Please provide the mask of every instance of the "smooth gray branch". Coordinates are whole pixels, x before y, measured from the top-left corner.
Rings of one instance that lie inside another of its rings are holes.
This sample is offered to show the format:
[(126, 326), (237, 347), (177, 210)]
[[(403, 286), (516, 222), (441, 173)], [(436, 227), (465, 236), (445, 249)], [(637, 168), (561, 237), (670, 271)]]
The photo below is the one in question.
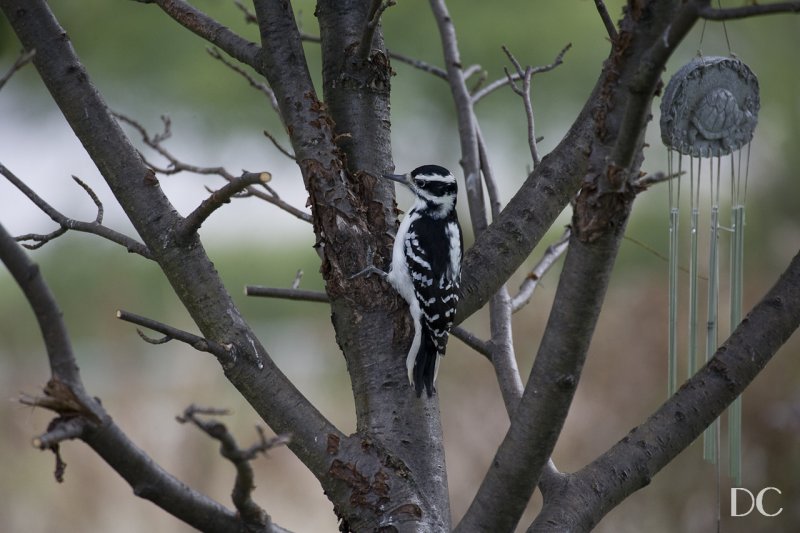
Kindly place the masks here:
[(249, 285), (245, 287), (245, 295), (250, 296), (285, 299), (304, 301), (325, 303), (329, 302), (328, 296), (325, 292), (307, 290), (292, 288), (278, 288)]
[(568, 246), (571, 230), (567, 228), (558, 241), (548, 247), (540, 260), (529, 273), (521, 285), (517, 294), (512, 298), (511, 302), (512, 312), (516, 313), (526, 305), (530, 300), (540, 281), (543, 277), (563, 254), (566, 250)]
[(467, 87), (457, 42), (455, 28), (444, 0), (429, 0), (437, 25), (441, 40), (448, 81), (455, 104), (457, 117), (461, 150), (461, 165), (463, 169), (472, 227), (476, 236), (481, 234), (487, 227), (487, 219), (481, 179), (480, 159), (477, 136), (476, 119), (471, 96)]
[[(152, 319), (122, 310), (116, 311), (116, 317), (121, 320), (141, 326), (163, 334), (171, 340), (173, 339), (188, 344), (196, 350), (212, 354), (218, 358), (223, 365), (232, 362), (236, 357), (234, 345), (223, 345)], [(163, 343), (168, 341), (158, 341), (159, 344)]]

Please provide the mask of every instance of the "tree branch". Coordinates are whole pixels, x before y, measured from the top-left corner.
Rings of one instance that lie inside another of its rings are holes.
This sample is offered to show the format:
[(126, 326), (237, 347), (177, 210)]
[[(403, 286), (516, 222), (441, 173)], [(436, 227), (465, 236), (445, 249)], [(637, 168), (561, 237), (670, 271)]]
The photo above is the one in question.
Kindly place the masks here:
[(240, 531), (241, 523), (235, 515), (214, 501), (190, 488), (165, 471), (132, 442), (113, 421), (97, 400), (87, 393), (81, 379), (60, 309), (36, 266), (0, 224), (0, 258), (24, 293), (39, 323), (47, 352), (52, 376), (44, 390), (44, 396), (32, 398), (23, 397), (22, 402), (51, 409), (60, 415), (47, 431), (33, 441), (35, 446), (53, 449), (57, 457), (56, 477), (61, 477), (65, 466), (58, 452), (58, 444), (65, 439), (80, 437), (134, 488), (134, 493), (151, 501), (169, 513), (195, 527), (206, 531), (229, 532)]
[(22, 51), (18, 57), (6, 73), (0, 76), (0, 91), (15, 73), (31, 61), (36, 53), (35, 49), (28, 51)]
[(527, 119), (527, 130), (528, 142), (531, 153), (534, 169), (540, 162), (540, 157), (538, 152), (533, 109), (531, 101), (531, 81), (533, 74), (540, 72), (545, 72), (553, 69), (563, 62), (563, 57), (567, 50), (572, 46), (570, 42), (559, 54), (554, 62), (550, 65), (535, 68), (528, 66), (523, 70), (520, 64), (507, 47), (502, 46), (502, 49), (515, 68), (517, 77), (522, 81), (522, 87), (518, 86), (507, 69), (505, 71), (508, 82), (514, 93), (518, 95), (522, 98)]
[[(187, 344), (199, 351), (210, 353), (217, 357), (224, 366), (235, 363), (237, 357), (235, 348), (232, 344), (223, 345), (162, 323), (155, 320), (122, 310), (116, 311), (116, 317), (121, 320), (142, 326), (165, 335), (168, 340), (174, 339)], [(168, 341), (158, 341), (159, 344)]]
[(262, 530), (266, 528), (271, 528), (271, 518), (252, 498), (252, 492), (255, 487), (254, 476), (250, 461), (256, 458), (259, 453), (266, 454), (268, 450), (280, 445), (288, 443), (290, 439), (286, 436), (278, 436), (268, 440), (261, 427), (256, 426), (260, 438), (260, 442), (246, 449), (240, 449), (234, 438), (223, 423), (215, 420), (202, 420), (197, 415), (220, 415), (228, 414), (227, 410), (211, 409), (206, 409), (191, 405), (184, 410), (182, 415), (176, 417), (177, 421), (183, 423), (191, 422), (209, 436), (220, 442), (220, 454), (233, 463), (236, 469), (236, 475), (232, 497), (233, 502), (247, 529)]
[(242, 176), (231, 181), (220, 189), (215, 191), (184, 219), (177, 231), (179, 240), (185, 239), (192, 234), (197, 232), (208, 217), (215, 211), (223, 205), (230, 202), (232, 197), (255, 184), (265, 184), (271, 180), (271, 174), (267, 172), (254, 173), (250, 172), (244, 172)]
[(279, 107), (274, 92), (267, 84), (258, 81), (246, 71), (237, 65), (225, 58), (216, 48), (211, 47), (206, 49), (208, 54), (222, 63), (230, 69), (245, 79), (249, 84), (253, 88), (264, 94), (268, 98), (273, 109), (277, 112), (279, 112)]
[(526, 277), (521, 285), (517, 294), (511, 299), (512, 312), (515, 313), (524, 307), (530, 300), (539, 282), (549, 270), (567, 249), (571, 233), (571, 229), (567, 228), (558, 241), (548, 247), (542, 257)]
[(0, 173), (55, 222), (61, 227), (48, 235), (28, 234), (17, 237), (16, 241), (35, 241), (31, 244), (22, 244), (29, 249), (36, 249), (70, 230), (93, 234), (104, 238), (125, 247), (129, 252), (138, 254), (148, 259), (153, 259), (151, 252), (146, 246), (127, 236), (114, 230), (102, 225), (104, 207), (96, 194), (85, 182), (72, 175), (73, 180), (85, 190), (97, 207), (97, 213), (95, 221), (91, 222), (78, 221), (65, 216), (47, 203), (7, 168), (0, 163)]
[(373, 0), (369, 10), (362, 37), (359, 44), (358, 57), (363, 61), (367, 60), (371, 51), (375, 33), (381, 17), (384, 11), (390, 7), (396, 5), (395, 0)]
[(595, 4), (599, 15), (600, 15), (609, 37), (612, 42), (616, 41), (618, 35), (615, 24), (611, 18), (605, 5), (603, 0), (595, 0)]
[(151, 0), (145, 3), (155, 3), (168, 15), (185, 28), (226, 52), (230, 56), (250, 66), (260, 73), (258, 56), (261, 48), (255, 43), (249, 41), (238, 35), (206, 14), (182, 0)]
[(330, 301), (328, 295), (323, 292), (290, 288), (277, 288), (251, 285), (245, 286), (245, 295), (250, 296), (273, 298), (313, 302), (326, 303)]
[(768, 4), (755, 4), (733, 8), (713, 8), (710, 3), (706, 2), (704, 6), (700, 6), (698, 10), (698, 15), (703, 19), (720, 21), (744, 18), (761, 15), (785, 13), (796, 13), (800, 12), (800, 1), (793, 1), (789, 2), (779, 2)]
[[(550, 531), (555, 522), (564, 530), (590, 530), (612, 509), (629, 495), (650, 483), (656, 474), (699, 436), (747, 387), (800, 325), (800, 254), (797, 254), (777, 282), (739, 325), (706, 365), (691, 378), (648, 419), (593, 462), (569, 477), (559, 493), (545, 499), (543, 510), (528, 531)], [(603, 490), (595, 489), (601, 481)]]
[[(171, 119), (163, 114), (161, 118), (164, 128), (162, 132), (152, 135), (138, 121), (119, 113), (114, 113), (116, 118), (134, 128), (141, 136), (143, 142), (167, 160), (169, 164), (167, 168), (161, 168), (151, 163), (147, 165), (157, 172), (166, 175), (176, 174), (184, 171), (202, 175), (218, 175), (230, 183), (240, 180), (223, 167), (203, 167), (189, 164), (180, 160), (163, 146), (163, 142), (171, 137)], [(297, 208), (286, 202), (269, 186), (261, 181), (259, 189), (249, 186), (244, 189), (248, 196), (252, 196), (270, 203), (305, 222), (310, 222), (311, 218), (308, 213)], [(271, 137), (265, 132), (266, 137)], [(260, 189), (266, 189), (266, 193)], [(284, 150), (278, 146), (279, 150)]]
[[(507, 73), (505, 77), (499, 79), (472, 93), (471, 97), (474, 104), (491, 93), (511, 83), (511, 84), (523, 78), (525, 73), (520, 71), (510, 74)], [(568, 43), (558, 54), (552, 63), (546, 65), (534, 67), (529, 67), (532, 75), (551, 71), (563, 63), (563, 59), (566, 53), (571, 47), (571, 43)]]
[(465, 82), (464, 74), (457, 43), (455, 29), (444, 0), (429, 0), (436, 21), (441, 40), (448, 81), (455, 104), (458, 123), (461, 149), (461, 165), (463, 169), (472, 226), (476, 236), (480, 235), (487, 228), (487, 219), (480, 174), (480, 158), (477, 139), (476, 120), (472, 100)]

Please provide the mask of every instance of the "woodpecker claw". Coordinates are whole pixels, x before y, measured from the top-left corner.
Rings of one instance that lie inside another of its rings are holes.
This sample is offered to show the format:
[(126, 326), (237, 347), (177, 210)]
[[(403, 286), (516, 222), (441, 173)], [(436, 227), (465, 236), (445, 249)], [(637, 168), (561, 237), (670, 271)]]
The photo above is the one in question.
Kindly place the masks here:
[(387, 276), (387, 273), (373, 265), (374, 250), (368, 245), (367, 258), (366, 262), (368, 266), (356, 273), (348, 277), (349, 281), (360, 277), (367, 277), (371, 275), (380, 275), (384, 280)]

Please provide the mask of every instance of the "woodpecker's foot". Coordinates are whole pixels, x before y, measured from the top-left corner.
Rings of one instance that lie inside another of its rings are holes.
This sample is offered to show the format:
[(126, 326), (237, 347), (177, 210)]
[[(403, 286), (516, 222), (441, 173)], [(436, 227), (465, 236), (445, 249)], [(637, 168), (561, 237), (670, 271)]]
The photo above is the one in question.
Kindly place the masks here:
[(368, 247), (367, 254), (367, 262), (368, 266), (362, 270), (348, 277), (349, 280), (355, 279), (361, 277), (367, 277), (371, 275), (378, 275), (385, 279), (388, 274), (382, 270), (374, 266), (373, 263), (374, 252), (371, 247)]

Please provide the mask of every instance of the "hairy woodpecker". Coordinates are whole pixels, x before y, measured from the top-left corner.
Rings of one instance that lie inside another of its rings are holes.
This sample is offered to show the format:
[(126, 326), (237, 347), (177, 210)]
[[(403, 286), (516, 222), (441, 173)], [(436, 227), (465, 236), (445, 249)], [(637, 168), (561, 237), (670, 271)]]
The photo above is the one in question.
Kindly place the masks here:
[(419, 398), (424, 387), (428, 396), (432, 396), (440, 358), (445, 354), (446, 345), (458, 302), (461, 262), (463, 251), (463, 239), (456, 212), (457, 186), (456, 179), (447, 169), (436, 165), (423, 165), (404, 175), (384, 175), (384, 177), (402, 183), (415, 194), (414, 204), (401, 223), (394, 242), (391, 267), (386, 279), (408, 303), (414, 326), (414, 336), (406, 361), (409, 379)]

